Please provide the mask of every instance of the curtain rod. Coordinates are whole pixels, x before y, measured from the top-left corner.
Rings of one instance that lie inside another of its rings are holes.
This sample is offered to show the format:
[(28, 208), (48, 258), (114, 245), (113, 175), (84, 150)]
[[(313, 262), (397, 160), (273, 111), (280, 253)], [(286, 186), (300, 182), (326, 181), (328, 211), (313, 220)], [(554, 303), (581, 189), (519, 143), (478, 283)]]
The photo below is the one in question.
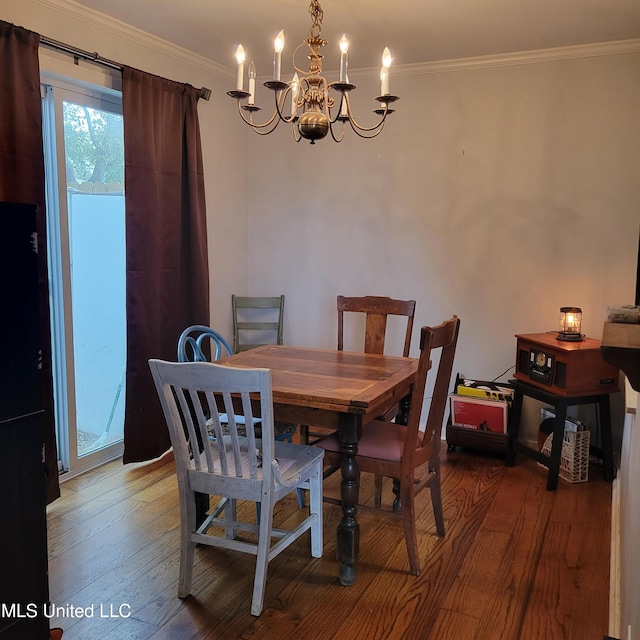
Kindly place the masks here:
[[(73, 56), (76, 61), (80, 58), (114, 69), (121, 71), (125, 65), (113, 61), (102, 57), (96, 52), (88, 52), (55, 40), (48, 38), (44, 36), (40, 36), (40, 43), (54, 49), (60, 50)], [(198, 96), (209, 102), (211, 95), (211, 90), (205, 87), (199, 89)]]

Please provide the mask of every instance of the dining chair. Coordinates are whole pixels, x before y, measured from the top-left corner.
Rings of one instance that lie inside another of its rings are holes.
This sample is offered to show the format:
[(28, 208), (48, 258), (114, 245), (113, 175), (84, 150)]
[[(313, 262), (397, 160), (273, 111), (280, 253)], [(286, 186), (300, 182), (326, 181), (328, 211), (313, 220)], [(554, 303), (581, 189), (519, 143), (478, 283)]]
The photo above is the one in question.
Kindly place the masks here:
[[(231, 347), (220, 333), (210, 327), (203, 325), (192, 325), (184, 330), (178, 339), (177, 354), (178, 362), (208, 362), (205, 346), (209, 342), (212, 360), (217, 360), (221, 357), (232, 355)], [(298, 425), (275, 421), (274, 426), (275, 439), (292, 443), (291, 442)], [(304, 497), (300, 489), (297, 493), (300, 508), (304, 508)], [(229, 417), (223, 412), (218, 418), (225, 425), (229, 423)], [(238, 425), (244, 425), (244, 416), (238, 415), (235, 420)], [(260, 419), (254, 417), (254, 424), (259, 436)]]
[[(403, 526), (411, 573), (419, 576), (420, 566), (415, 522), (416, 518), (415, 495), (429, 485), (437, 535), (443, 538), (445, 531), (442, 502), (440, 468), (441, 433), (448, 396), (459, 330), (460, 320), (454, 315), (451, 319), (435, 327), (424, 326), (421, 330), (419, 364), (413, 391), (407, 426), (386, 421), (374, 420), (363, 426), (361, 438), (358, 443), (357, 460), (360, 470), (394, 479), (394, 492), (396, 496), (392, 512), (400, 512)], [(340, 443), (335, 433), (318, 441), (315, 446), (325, 450), (325, 463), (334, 466), (340, 464), (342, 456)], [(434, 358), (439, 352), (439, 361), (435, 377), (434, 387), (424, 431), (419, 427), (428, 375)]]
[[(177, 352), (178, 362), (218, 360), (221, 356), (232, 355), (232, 349), (222, 335), (210, 327), (203, 325), (192, 325), (184, 330), (180, 336), (178, 341)], [(204, 345), (208, 343), (213, 350), (210, 358), (206, 356)]]
[(337, 298), (338, 326), (338, 350), (344, 350), (344, 312), (365, 313), (364, 353), (383, 354), (386, 340), (386, 330), (389, 316), (405, 316), (407, 320), (402, 355), (408, 358), (416, 304), (416, 300), (400, 300), (379, 296), (348, 297), (340, 295)]
[[(249, 297), (237, 296), (233, 294), (232, 301), (233, 335), (234, 333), (233, 348), (234, 354), (243, 351), (270, 343), (283, 344), (284, 303), (285, 299), (284, 295), (273, 297)], [(268, 335), (272, 340), (266, 341)]]
[[(149, 364), (171, 437), (178, 481), (180, 516), (180, 561), (178, 595), (182, 599), (191, 592), (195, 549), (197, 543), (257, 555), (250, 614), (259, 616), (263, 608), (268, 563), (309, 529), (312, 557), (321, 557), (323, 545), (322, 500), (322, 449), (279, 441), (274, 439), (271, 373), (268, 369), (235, 368), (206, 362), (173, 363), (151, 358)], [(273, 524), (275, 504), (295, 489), (310, 490), (309, 514), (290, 530), (275, 528)], [(195, 492), (221, 496), (221, 501), (199, 526), (196, 522)], [(252, 501), (261, 505), (261, 516), (256, 524), (241, 519), (237, 500)], [(262, 438), (256, 438), (252, 401), (259, 404)], [(235, 418), (238, 414), (244, 417), (246, 435), (241, 436)], [(223, 431), (219, 413), (226, 413), (230, 418), (228, 431)], [(214, 439), (210, 439), (207, 415), (212, 416)]]
[[(338, 326), (338, 350), (344, 350), (344, 312), (351, 312), (365, 315), (364, 338), (364, 353), (384, 354), (387, 323), (389, 316), (403, 316), (407, 317), (402, 355), (408, 358), (416, 304), (416, 300), (396, 300), (389, 297), (375, 296), (349, 297), (338, 295), (337, 300)], [(305, 444), (312, 444), (316, 438), (327, 436), (326, 432), (310, 432), (308, 425), (300, 425), (300, 441)], [(399, 405), (394, 405), (383, 418), (391, 420), (399, 413)]]

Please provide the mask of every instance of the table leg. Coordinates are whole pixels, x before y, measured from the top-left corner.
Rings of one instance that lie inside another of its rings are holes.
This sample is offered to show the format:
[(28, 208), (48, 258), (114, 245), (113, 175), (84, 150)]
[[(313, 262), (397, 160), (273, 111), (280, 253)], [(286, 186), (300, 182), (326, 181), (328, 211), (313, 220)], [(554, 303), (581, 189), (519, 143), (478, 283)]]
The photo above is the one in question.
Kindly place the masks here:
[(341, 414), (338, 432), (343, 454), (341, 469), (342, 479), (341, 486), (342, 518), (337, 527), (337, 546), (336, 550), (337, 558), (341, 564), (339, 578), (342, 586), (352, 586), (356, 580), (355, 564), (357, 560), (359, 551), (359, 525), (356, 517), (359, 492), (359, 468), (356, 457), (361, 428), (360, 418), (352, 414)]
[(412, 397), (412, 390), (408, 395), (402, 398), (399, 403), (399, 407), (400, 411), (395, 418), (395, 422), (402, 425), (406, 426), (408, 424), (408, 420), (410, 409)]

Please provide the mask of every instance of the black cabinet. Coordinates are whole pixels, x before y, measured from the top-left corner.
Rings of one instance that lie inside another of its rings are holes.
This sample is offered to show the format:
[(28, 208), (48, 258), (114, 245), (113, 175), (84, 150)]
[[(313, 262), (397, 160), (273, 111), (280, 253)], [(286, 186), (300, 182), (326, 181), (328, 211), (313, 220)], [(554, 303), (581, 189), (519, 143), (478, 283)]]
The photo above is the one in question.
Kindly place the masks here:
[(36, 206), (26, 204), (0, 203), (0, 394), (0, 511), (2, 518), (0, 581), (0, 639), (36, 640), (49, 638), (49, 625), (44, 613), (48, 598), (48, 574), (46, 520), (45, 469), (43, 459), (43, 407), (41, 377), (38, 268), (36, 248)]

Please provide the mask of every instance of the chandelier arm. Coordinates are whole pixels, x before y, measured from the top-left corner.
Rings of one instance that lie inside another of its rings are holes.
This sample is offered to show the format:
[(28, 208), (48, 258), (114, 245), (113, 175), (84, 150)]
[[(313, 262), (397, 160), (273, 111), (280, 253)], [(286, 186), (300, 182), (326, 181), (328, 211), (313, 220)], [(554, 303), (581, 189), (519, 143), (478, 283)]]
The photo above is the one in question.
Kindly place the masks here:
[[(283, 91), (275, 91), (275, 101), (276, 113), (280, 120), (286, 123), (291, 123), (295, 121), (295, 113), (289, 116), (283, 115), (282, 108), (286, 101), (288, 95), (289, 97), (291, 90), (291, 84)], [(280, 95), (278, 98), (278, 93)]]
[(334, 120), (335, 121), (331, 121), (329, 127), (331, 135), (334, 141), (338, 143), (342, 142), (345, 132), (346, 129), (344, 120), (340, 121), (342, 122), (342, 126), (340, 134), (339, 138), (338, 136), (337, 138), (334, 132), (334, 125), (336, 121)]
[[(252, 117), (251, 115), (249, 120), (242, 118), (252, 129), (256, 134), (261, 135), (267, 135), (273, 132), (278, 126), (281, 121), (273, 116), (268, 122), (261, 124), (257, 124), (252, 122)], [(270, 128), (266, 127), (270, 126)]]
[[(343, 101), (346, 103), (347, 113), (349, 117), (348, 119), (351, 119), (350, 110), (350, 106), (348, 94), (341, 92), (341, 99), (339, 103), (337, 108), (335, 117), (329, 119), (331, 124), (332, 124), (338, 121), (343, 121), (347, 119), (342, 115), (342, 111)], [(328, 111), (330, 116), (331, 108), (329, 107)], [(333, 103), (335, 106), (335, 101)]]
[(306, 42), (302, 42), (295, 48), (292, 57), (292, 64), (295, 71), (306, 76), (308, 73), (308, 69), (303, 69), (297, 66), (295, 60), (298, 51), (303, 47), (308, 46)]
[[(255, 133), (262, 136), (270, 134), (279, 126), (280, 120), (272, 117), (269, 122), (261, 125), (257, 125), (249, 121), (245, 120)], [(271, 128), (266, 129), (266, 124), (271, 124)]]
[[(349, 122), (351, 125), (353, 131), (360, 137), (364, 139), (371, 139), (376, 137), (383, 131), (384, 125), (385, 120), (383, 119), (377, 126), (372, 128), (361, 130), (357, 129), (354, 125), (354, 122), (350, 120)], [(363, 133), (364, 130), (367, 133)]]
[[(330, 120), (330, 123), (334, 123), (339, 120), (344, 120), (348, 119), (352, 129), (361, 137), (367, 139), (377, 136), (382, 129), (387, 116), (394, 111), (388, 109), (388, 104), (385, 103), (384, 108), (380, 110), (382, 118), (376, 125), (369, 127), (364, 127), (358, 123), (353, 114), (350, 103), (349, 94), (345, 92), (341, 92), (343, 96), (339, 105), (336, 116)], [(341, 115), (342, 109), (342, 101), (343, 99), (346, 103), (347, 118)], [(364, 135), (362, 134), (373, 133), (373, 135)]]
[(299, 142), (302, 140), (302, 136), (299, 132), (298, 128), (296, 125), (295, 119), (291, 121), (292, 129), (292, 134), (295, 142)]
[[(243, 113), (242, 107), (238, 99), (238, 110), (240, 115), (242, 119), (246, 124), (250, 126), (257, 132), (258, 129), (263, 129), (269, 127), (276, 120), (277, 116), (277, 111), (273, 113), (273, 114), (269, 120), (262, 124), (254, 123), (253, 119), (251, 114), (248, 119)], [(271, 130), (272, 132), (275, 128), (275, 125)]]
[(252, 126), (253, 131), (257, 134), (263, 136), (271, 134), (277, 127), (280, 121), (276, 121), (276, 122), (270, 130), (266, 130), (258, 129)]
[[(374, 132), (377, 136), (384, 125), (386, 118), (389, 112), (387, 105), (385, 103), (384, 111), (381, 115), (381, 120), (376, 125), (369, 127), (363, 127), (358, 123), (352, 113), (349, 102), (347, 102), (347, 111), (350, 123), (354, 131), (360, 135), (360, 133), (367, 133)], [(375, 137), (373, 136), (369, 136), (363, 135), (360, 137)]]

